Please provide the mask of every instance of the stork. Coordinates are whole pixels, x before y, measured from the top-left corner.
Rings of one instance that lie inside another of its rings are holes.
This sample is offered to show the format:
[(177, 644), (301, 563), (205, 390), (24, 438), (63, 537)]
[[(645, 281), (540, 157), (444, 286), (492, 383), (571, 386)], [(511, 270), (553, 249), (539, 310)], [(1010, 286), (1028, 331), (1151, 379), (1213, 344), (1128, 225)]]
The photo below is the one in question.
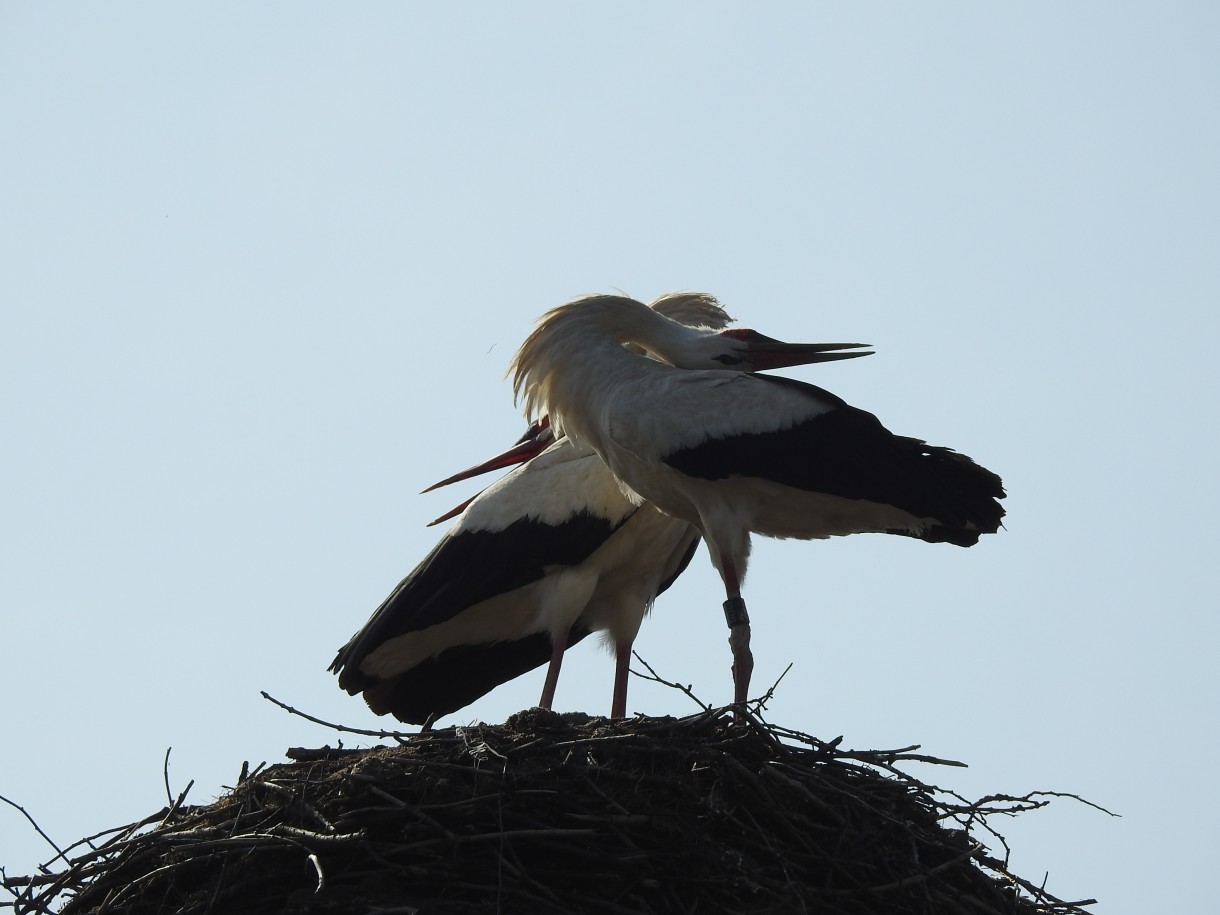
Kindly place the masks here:
[[(372, 711), (416, 724), (463, 707), (502, 683), (550, 661), (539, 706), (551, 708), (564, 651), (595, 631), (606, 630), (622, 666), (646, 607), (676, 579), (690, 559), (699, 538), (696, 530), (649, 507), (630, 504), (595, 451), (560, 440), (477, 495), (428, 556), (405, 578), (331, 664), (348, 693), (362, 692)], [(611, 715), (625, 716), (626, 679), (617, 673)]]
[[(874, 415), (851, 406), (830, 392), (800, 381), (745, 372), (698, 370), (707, 361), (748, 370), (795, 363), (752, 355), (749, 333), (711, 335), (690, 330), (623, 296), (599, 295), (578, 300), (545, 313), (510, 364), (515, 393), (529, 416), (547, 414), (556, 432), (593, 447), (636, 501), (645, 501), (699, 530), (723, 582), (733, 661), (734, 703), (746, 702), (753, 665), (748, 614), (741, 594), (753, 533), (780, 538), (818, 539), (864, 532), (891, 533), (967, 547), (1000, 527), (1004, 493), (1000, 478), (961, 453), (889, 432)], [(656, 358), (645, 360), (623, 345), (633, 344)]]
[[(686, 567), (698, 542), (698, 530), (649, 506), (628, 501), (614, 477), (592, 448), (563, 439), (542, 450), (554, 436), (540, 422), (508, 453), (445, 482), (538, 455), (465, 504), (458, 521), (419, 566), (406, 577), (336, 657), (331, 667), (348, 693), (362, 692), (372, 711), (415, 723), (459, 709), (504, 681), (550, 661), (540, 705), (550, 708), (565, 649), (594, 631), (604, 631), (615, 648), (616, 670), (611, 715), (625, 716), (629, 651), (648, 607)], [(712, 297), (696, 294), (667, 295), (653, 304), (657, 310), (705, 327), (722, 326), (729, 320)], [(826, 361), (858, 354), (833, 353), (838, 345), (790, 346), (744, 331), (756, 349), (772, 362)], [(729, 345), (724, 341), (698, 364), (720, 368), (716, 355)], [(735, 352), (743, 347), (735, 338), (727, 338)]]

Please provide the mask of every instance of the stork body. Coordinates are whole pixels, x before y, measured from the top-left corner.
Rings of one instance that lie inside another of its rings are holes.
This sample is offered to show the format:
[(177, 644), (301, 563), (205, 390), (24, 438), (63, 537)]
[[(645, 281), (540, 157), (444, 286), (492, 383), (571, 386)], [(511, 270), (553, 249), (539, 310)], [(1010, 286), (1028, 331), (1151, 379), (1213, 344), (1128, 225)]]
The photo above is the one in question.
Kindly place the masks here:
[[(400, 583), (357, 634), (339, 652), (331, 667), (348, 693), (362, 692), (372, 711), (415, 723), (461, 708), (503, 682), (550, 661), (539, 705), (550, 709), (565, 650), (592, 632), (604, 632), (616, 655), (616, 670), (611, 715), (625, 716), (629, 653), (643, 618), (653, 602), (687, 566), (697, 544), (699, 533), (689, 524), (625, 496), (618, 482), (590, 445), (555, 439), (544, 423), (535, 425), (517, 446), (498, 458), (450, 478), (446, 483), (518, 461), (530, 460), (460, 507), (460, 517), (424, 561)], [(695, 326), (722, 327), (730, 320), (713, 297), (700, 294), (670, 294), (651, 304), (658, 311)]]
[(405, 578), (331, 664), (348, 693), (362, 692), (372, 711), (417, 724), (461, 708), (507, 680), (550, 662), (540, 705), (550, 708), (564, 650), (595, 631), (605, 631), (615, 646), (618, 661), (612, 715), (625, 715), (627, 658), (645, 611), (688, 564), (699, 536), (689, 524), (627, 501), (614, 477), (594, 451), (564, 439), (502, 478), (473, 500), (431, 553)]
[[(888, 432), (873, 415), (853, 407), (828, 391), (793, 380), (729, 371), (706, 371), (688, 367), (708, 358), (708, 349), (734, 342), (725, 334), (716, 339), (675, 326), (631, 299), (601, 295), (574, 302), (544, 315), (513, 361), (514, 386), (530, 411), (547, 411), (556, 429), (593, 448), (632, 494), (700, 530), (724, 583), (734, 659), (735, 702), (745, 702), (753, 663), (749, 647), (749, 624), (740, 590), (747, 571), (751, 534), (809, 539), (868, 532), (903, 534), (928, 541), (970, 546), (984, 533), (996, 532), (1003, 514), (1001, 478), (956, 452)], [(725, 366), (761, 367), (744, 334), (742, 347), (709, 356)], [(623, 348), (634, 343), (657, 358), (645, 360)]]

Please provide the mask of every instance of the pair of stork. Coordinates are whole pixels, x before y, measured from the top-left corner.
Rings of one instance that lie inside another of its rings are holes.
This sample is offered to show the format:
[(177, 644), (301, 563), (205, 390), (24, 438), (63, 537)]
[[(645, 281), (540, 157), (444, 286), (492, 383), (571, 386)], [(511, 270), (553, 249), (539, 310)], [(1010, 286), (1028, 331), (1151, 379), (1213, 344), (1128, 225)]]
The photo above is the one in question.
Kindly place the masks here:
[(747, 701), (752, 666), (749, 621), (741, 594), (752, 534), (810, 539), (878, 531), (968, 547), (1001, 526), (1001, 478), (959, 453), (888, 432), (874, 416), (813, 385), (756, 371), (868, 355), (859, 344), (787, 344), (749, 330), (724, 330), (730, 319), (709, 294), (664, 295), (649, 306), (621, 296), (592, 295), (545, 313), (510, 365), (515, 393), (535, 422), (514, 448), (443, 483), (519, 463), (518, 467), (458, 509), (457, 522), (339, 652), (331, 667), (348, 693), (361, 692), (372, 711), (416, 724), (458, 710), (509, 679), (549, 662), (540, 705), (550, 709), (564, 652), (592, 632), (605, 632), (617, 656), (611, 716), (624, 717), (631, 645), (651, 604), (685, 569), (702, 538), (725, 587), (736, 704)]

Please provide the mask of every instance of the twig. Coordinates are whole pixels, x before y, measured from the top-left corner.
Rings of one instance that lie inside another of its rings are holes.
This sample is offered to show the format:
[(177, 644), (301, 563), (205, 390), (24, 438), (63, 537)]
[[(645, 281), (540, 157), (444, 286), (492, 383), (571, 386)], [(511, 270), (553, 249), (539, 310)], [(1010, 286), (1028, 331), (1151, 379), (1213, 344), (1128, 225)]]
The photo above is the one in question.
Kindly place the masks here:
[(64, 857), (64, 853), (60, 848), (44, 831), (24, 807), (4, 796), (0, 794), (0, 801), (3, 801), (19, 811), (29, 822), (40, 836), (58, 853), (58, 857)]
[[(1017, 803), (1029, 803), (1036, 797), (1055, 797), (1071, 799), (1115, 818), (1121, 818), (1122, 814), (1117, 814), (1098, 804), (1073, 793), (1065, 792), (1038, 790), (1019, 797), (1001, 794), (988, 795), (975, 802), (980, 805), (994, 801), (1001, 801)], [(1029, 809), (1034, 809), (1044, 806), (1047, 802), (1034, 802), (1034, 806)]]
[(1097, 900), (1092, 898), (1071, 902), (1060, 900), (1046, 892), (1044, 888), (1014, 875), (1008, 871), (1006, 863), (989, 856), (979, 853), (974, 856), (976, 860), (1028, 892), (1035, 898), (1050, 901), (1056, 905), (1080, 908), (1085, 906), (1097, 904)]
[(259, 691), (262, 697), (288, 712), (336, 731), (373, 737), (381, 739), (390, 738), (395, 740), (404, 745), (413, 734), (409, 732), (361, 729), (336, 724), (305, 713), (276, 699), (265, 691)]
[(762, 775), (768, 775), (782, 782), (798, 792), (807, 800), (824, 812), (832, 821), (841, 826), (845, 823), (843, 815), (824, 800), (813, 794), (806, 786), (782, 773), (774, 764), (768, 764), (761, 769)]
[(879, 895), (927, 881), (934, 876), (975, 856), (983, 847), (981, 843), (975, 842), (970, 848), (959, 855), (944, 862), (923, 873), (912, 875), (886, 884), (862, 887), (857, 889), (844, 890), (826, 889), (816, 891), (821, 894), (832, 895), (852, 895), (862, 893), (873, 895)]
[(298, 805), (300, 810), (329, 833), (334, 833), (336, 830), (333, 824), (311, 804), (304, 799), (304, 791), (300, 795), (292, 789), (279, 784), (271, 779), (263, 779), (251, 784), (256, 787), (265, 788), (284, 797)]
[(751, 700), (750, 704), (754, 705), (756, 713), (767, 708), (767, 703), (773, 698), (778, 686), (793, 667), (793, 663), (789, 662), (787, 666), (766, 692), (761, 697)]
[(158, 828), (163, 827), (174, 815), (181, 807), (187, 795), (195, 783), (192, 779), (175, 800), (172, 801), (170, 806), (159, 823)]
[(645, 680), (654, 682), (678, 690), (687, 696), (705, 711), (711, 711), (713, 707), (699, 699), (693, 692), (691, 686), (684, 686), (675, 682), (669, 681), (659, 676), (652, 666), (633, 650), (632, 655), (637, 660), (648, 670), (651, 676), (646, 676), (634, 670), (630, 670), (630, 673)]
[(166, 796), (167, 804), (173, 805), (174, 801), (169, 782), (168, 769), (169, 762), (172, 746), (168, 746), (166, 750), (163, 763), (163, 777)]

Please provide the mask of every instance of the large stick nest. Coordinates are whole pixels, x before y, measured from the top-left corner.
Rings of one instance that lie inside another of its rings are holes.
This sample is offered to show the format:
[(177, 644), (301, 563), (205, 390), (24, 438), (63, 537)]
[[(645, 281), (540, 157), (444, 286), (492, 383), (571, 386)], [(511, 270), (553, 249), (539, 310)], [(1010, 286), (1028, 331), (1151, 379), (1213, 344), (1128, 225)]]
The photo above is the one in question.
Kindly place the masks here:
[(858, 752), (719, 709), (683, 719), (641, 717), (620, 721), (531, 710), (500, 724), (461, 727), (400, 737), (398, 745), (364, 750), (290, 750), (291, 762), (248, 773), (228, 794), (206, 807), (176, 803), (139, 823), (80, 842), (38, 876), (5, 879), (17, 913), (200, 913), (558, 913), (1007, 913), (1081, 913), (1092, 900), (1066, 903), (1008, 872), (1006, 843), (986, 819), (1041, 807), (1049, 795), (992, 796), (974, 803), (910, 777), (898, 765), (955, 764), (903, 750)]

